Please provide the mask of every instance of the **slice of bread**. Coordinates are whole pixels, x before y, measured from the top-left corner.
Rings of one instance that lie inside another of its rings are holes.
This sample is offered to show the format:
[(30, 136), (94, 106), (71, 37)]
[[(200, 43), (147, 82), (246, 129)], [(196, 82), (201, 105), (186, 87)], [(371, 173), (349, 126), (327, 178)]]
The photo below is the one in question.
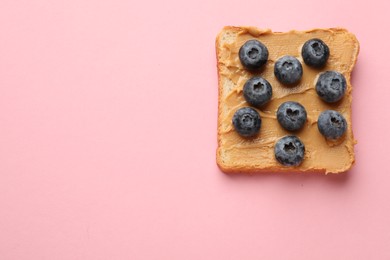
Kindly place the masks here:
[[(335, 173), (345, 172), (350, 169), (355, 160), (354, 151), (355, 140), (352, 131), (351, 116), (352, 88), (350, 79), (352, 70), (355, 64), (359, 50), (359, 44), (355, 36), (346, 30), (341, 28), (321, 29), (316, 29), (305, 31), (292, 31), (284, 33), (274, 32), (268, 29), (264, 30), (251, 27), (225, 27), (218, 35), (216, 41), (219, 92), (218, 113), (218, 136), (217, 163), (221, 170), (227, 173), (242, 172), (246, 173), (265, 172), (312, 172)], [(273, 90), (273, 95), (271, 101), (261, 109), (255, 108), (261, 116), (262, 124), (259, 135), (254, 138), (245, 138), (238, 135), (232, 124), (232, 118), (236, 110), (241, 107), (250, 106), (245, 100), (242, 93), (243, 86), (247, 80), (255, 75), (263, 77), (271, 83)], [(334, 70), (343, 74), (346, 79), (347, 85), (345, 96), (336, 103), (331, 104), (323, 102), (316, 93), (315, 86), (319, 74), (329, 70)], [(297, 135), (302, 141), (306, 148), (304, 159), (299, 166), (289, 167), (281, 165), (274, 157), (274, 146), (276, 141), (285, 135)], [(297, 132), (289, 132), (281, 127), (276, 118), (276, 112), (280, 104), (286, 101), (295, 101), (301, 103), (307, 110), (307, 121), (302, 129)], [(264, 68), (257, 72), (250, 72), (243, 67), (238, 56), (239, 49), (249, 39), (256, 39), (263, 43), (268, 48), (269, 54), (268, 60)], [(319, 114), (326, 109), (336, 110), (344, 116), (348, 124), (347, 130), (343, 137), (336, 141), (330, 141), (324, 138), (318, 130), (317, 121)], [(280, 83), (274, 75), (274, 64), (276, 60), (285, 55), (295, 56), (303, 65), (303, 75), (301, 80), (297, 85), (287, 86)], [(304, 64), (301, 54), (301, 49), (306, 40), (318, 38), (324, 41), (330, 49), (330, 55), (325, 67), (317, 70)]]

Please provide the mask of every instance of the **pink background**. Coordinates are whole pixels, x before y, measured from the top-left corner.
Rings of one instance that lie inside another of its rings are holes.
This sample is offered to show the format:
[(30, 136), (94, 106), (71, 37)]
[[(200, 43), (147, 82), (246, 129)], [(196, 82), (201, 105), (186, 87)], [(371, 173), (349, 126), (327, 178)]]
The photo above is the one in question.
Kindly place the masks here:
[[(389, 1), (342, 1), (338, 0), (300, 1), (197, 1), (168, 0), (155, 2), (120, 0), (0, 0), (0, 260), (76, 259), (390, 259), (390, 138), (390, 101), (389, 71), (390, 55), (388, 26), (390, 22)], [(337, 176), (290, 174), (265, 174), (254, 176), (227, 176), (219, 171), (215, 162), (217, 115), (217, 76), (214, 46), (215, 36), (224, 25), (253, 25), (278, 31), (342, 26), (355, 33), (361, 44), (359, 59), (353, 75), (354, 97), (353, 111), (354, 133), (359, 142), (356, 148), (356, 165), (349, 173)]]

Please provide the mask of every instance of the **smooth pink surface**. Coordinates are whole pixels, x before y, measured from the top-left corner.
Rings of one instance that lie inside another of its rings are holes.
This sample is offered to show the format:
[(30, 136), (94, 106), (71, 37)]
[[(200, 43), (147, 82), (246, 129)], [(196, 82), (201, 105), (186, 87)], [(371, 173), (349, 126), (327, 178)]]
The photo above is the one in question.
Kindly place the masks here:
[[(382, 259), (390, 259), (390, 140), (389, 33), (386, 26), (390, 24), (389, 1), (343, 1), (337, 0), (315, 1), (228, 1), (168, 0), (155, 2), (115, 0), (0, 0), (0, 260), (71, 259)], [(356, 165), (349, 173), (337, 176), (284, 174), (248, 176), (227, 176), (219, 171), (215, 162), (217, 115), (217, 77), (214, 45), (215, 37), (223, 25), (252, 25), (277, 31), (342, 26), (355, 33), (361, 44), (359, 59), (353, 75), (353, 129), (359, 143), (356, 147)]]

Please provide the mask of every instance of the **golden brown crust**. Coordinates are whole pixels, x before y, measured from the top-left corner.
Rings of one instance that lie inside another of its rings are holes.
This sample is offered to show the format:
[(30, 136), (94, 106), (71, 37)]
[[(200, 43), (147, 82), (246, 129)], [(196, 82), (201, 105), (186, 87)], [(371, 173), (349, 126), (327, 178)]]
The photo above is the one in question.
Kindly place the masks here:
[[(223, 40), (222, 37), (228, 32), (234, 34), (248, 33), (254, 37), (266, 34), (270, 34), (287, 35), (291, 33), (297, 33), (297, 31), (283, 32), (285, 33), (273, 32), (268, 29), (263, 30), (252, 27), (242, 27), (226, 26), (218, 35), (216, 39), (216, 48), (219, 92), (218, 90), (218, 132), (217, 136), (218, 142), (218, 147), (216, 154), (217, 164), (222, 171), (226, 173), (250, 173), (273, 172), (310, 172), (327, 173), (329, 172), (325, 167), (321, 168), (316, 167), (303, 169), (299, 167), (291, 167), (293, 168), (283, 167), (277, 163), (263, 167), (258, 165), (252, 164), (249, 162), (244, 165), (242, 164), (236, 164), (228, 160), (221, 154), (223, 149), (222, 141), (223, 135), (222, 136), (221, 126), (226, 119), (222, 115), (223, 106), (222, 102), (223, 90), (223, 85), (221, 73), (223, 64), (220, 59), (223, 51), (220, 46)], [(345, 33), (349, 35), (355, 43), (357, 49), (354, 53), (351, 59), (354, 62), (351, 62), (346, 70), (345, 75), (350, 87), (347, 94), (351, 100), (351, 95), (350, 76), (353, 68), (356, 62), (359, 49), (359, 44), (355, 36), (344, 29), (340, 28), (331, 28), (327, 29), (314, 29), (298, 33), (311, 33), (320, 30), (325, 32), (327, 31), (332, 32)], [(342, 172), (349, 170), (352, 166), (354, 161), (353, 145), (357, 142), (353, 139), (353, 134), (351, 130), (349, 140), (352, 144), (351, 161), (347, 162)], [(351, 109), (349, 108), (349, 114)]]

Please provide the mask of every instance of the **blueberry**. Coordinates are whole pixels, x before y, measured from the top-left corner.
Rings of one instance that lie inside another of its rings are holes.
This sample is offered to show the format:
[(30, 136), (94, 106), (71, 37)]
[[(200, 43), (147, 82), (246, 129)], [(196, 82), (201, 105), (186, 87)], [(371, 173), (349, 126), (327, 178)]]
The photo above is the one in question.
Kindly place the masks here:
[(325, 102), (332, 103), (339, 101), (344, 96), (346, 89), (346, 80), (344, 76), (340, 73), (335, 71), (326, 71), (320, 75), (316, 84), (316, 90), (321, 99), (325, 101)]
[(255, 109), (248, 107), (244, 107), (237, 110), (234, 115), (232, 121), (233, 124), (235, 129), (239, 135), (246, 137), (251, 137), (257, 135), (260, 129), (261, 125), (261, 119), (259, 114)]
[(293, 84), (298, 82), (301, 78), (303, 73), (302, 66), (299, 60), (296, 58), (292, 56), (285, 56), (276, 61), (274, 68), (274, 73), (277, 78), (281, 83), (286, 84)]
[(294, 136), (285, 136), (277, 141), (274, 149), (275, 157), (280, 164), (287, 166), (296, 166), (300, 165), (304, 157), (305, 150), (305, 146), (304, 145), (298, 137)]
[(249, 40), (243, 45), (241, 47), (239, 51), (239, 57), (242, 64), (246, 69), (252, 70), (256, 70), (263, 66), (267, 61), (268, 59), (268, 50), (266, 46), (260, 42), (256, 40)]
[(260, 107), (267, 103), (271, 98), (272, 96), (272, 88), (269, 82), (263, 78), (261, 77), (253, 77), (246, 82), (243, 89), (243, 94), (246, 101), (251, 105), (256, 107)]
[(345, 132), (347, 128), (347, 123), (345, 119), (341, 114), (336, 111), (332, 110), (326, 110), (319, 115), (318, 121), (317, 123), (320, 133), (328, 139), (337, 139), (342, 136)]
[(301, 129), (305, 123), (307, 118), (307, 114), (305, 108), (300, 104), (296, 102), (291, 101), (287, 101), (287, 102), (282, 103), (279, 107), (277, 111), (277, 119), (281, 126), (286, 129), (290, 131), (295, 131)]
[(322, 40), (318, 39), (315, 39), (317, 38), (306, 41), (302, 48), (302, 52), (301, 52), (304, 62), (309, 66), (316, 68), (320, 68), (324, 66), (327, 61), (329, 57), (329, 48)]

